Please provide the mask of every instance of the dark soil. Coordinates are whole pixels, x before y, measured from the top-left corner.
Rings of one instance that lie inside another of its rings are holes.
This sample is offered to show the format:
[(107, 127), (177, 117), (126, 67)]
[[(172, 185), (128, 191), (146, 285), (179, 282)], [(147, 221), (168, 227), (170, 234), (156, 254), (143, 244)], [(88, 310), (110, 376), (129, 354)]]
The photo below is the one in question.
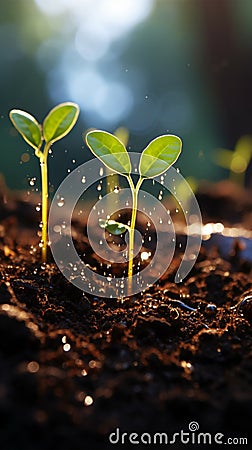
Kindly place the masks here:
[[(180, 286), (173, 281), (180, 259), (178, 252), (168, 272), (158, 283), (143, 294), (122, 300), (97, 298), (85, 294), (67, 281), (52, 261), (45, 267), (39, 261), (38, 239), (34, 225), (34, 207), (20, 200), (11, 199), (1, 205), (0, 248), (0, 441), (2, 450), (100, 450), (112, 448), (161, 448), (153, 444), (129, 445), (129, 434), (135, 432), (140, 440), (142, 433), (166, 432), (171, 440), (174, 432), (190, 432), (190, 444), (170, 444), (174, 448), (204, 448), (208, 445), (193, 445), (189, 423), (197, 421), (200, 430), (195, 432), (195, 440), (200, 432), (224, 434), (222, 446), (213, 442), (211, 448), (222, 448), (229, 437), (248, 437), (248, 446), (237, 444), (235, 448), (247, 448), (251, 445), (252, 355), (251, 343), (252, 303), (249, 299), (241, 301), (252, 292), (251, 262), (242, 256), (239, 239), (233, 242), (231, 251), (224, 254), (214, 246), (203, 247), (191, 273)], [(126, 433), (125, 444), (110, 445), (109, 436), (117, 428)], [(77, 243), (82, 241), (81, 227), (76, 223)]]

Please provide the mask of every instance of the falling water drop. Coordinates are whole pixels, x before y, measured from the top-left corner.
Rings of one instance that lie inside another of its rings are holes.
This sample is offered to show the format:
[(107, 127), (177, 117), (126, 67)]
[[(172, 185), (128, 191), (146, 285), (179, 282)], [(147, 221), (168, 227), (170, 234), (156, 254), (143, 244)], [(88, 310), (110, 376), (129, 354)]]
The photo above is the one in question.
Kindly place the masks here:
[(64, 206), (65, 202), (65, 201), (64, 197), (59, 197), (61, 198), (57, 201), (57, 205), (60, 207)]
[(36, 177), (32, 177), (29, 181), (30, 186), (34, 186), (36, 182)]

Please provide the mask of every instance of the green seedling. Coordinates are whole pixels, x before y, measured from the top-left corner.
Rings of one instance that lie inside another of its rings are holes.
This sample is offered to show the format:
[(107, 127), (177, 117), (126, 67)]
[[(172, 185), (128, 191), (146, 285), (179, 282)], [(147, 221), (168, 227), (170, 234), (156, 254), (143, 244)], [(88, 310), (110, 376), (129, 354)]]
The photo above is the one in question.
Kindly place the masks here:
[(79, 113), (79, 107), (76, 103), (66, 102), (67, 103), (62, 103), (53, 108), (45, 118), (41, 126), (34, 117), (25, 111), (14, 109), (10, 111), (10, 118), (14, 126), (24, 139), (35, 151), (35, 155), (39, 158), (41, 174), (42, 216), (42, 231), (41, 242), (42, 262), (46, 262), (47, 256), (47, 247), (48, 241), (47, 232), (48, 210), (48, 168), (47, 164), (48, 154), (52, 144), (67, 135), (76, 123)]
[(249, 135), (243, 135), (237, 142), (234, 150), (222, 149), (217, 150), (214, 156), (214, 160), (216, 164), (230, 171), (229, 178), (238, 184), (242, 187), (245, 185), (245, 174), (252, 157), (252, 137)]
[(138, 194), (141, 186), (144, 180), (156, 177), (168, 170), (171, 165), (175, 163), (181, 151), (182, 146), (182, 142), (179, 137), (172, 135), (162, 135), (151, 141), (147, 147), (142, 152), (139, 163), (139, 177), (135, 186), (131, 174), (132, 168), (129, 154), (124, 145), (116, 136), (101, 130), (87, 132), (86, 138), (86, 142), (92, 153), (107, 167), (116, 173), (127, 178), (132, 194), (132, 209), (130, 226), (111, 220), (100, 220), (100, 226), (105, 229), (110, 233), (116, 235), (120, 235), (127, 231), (129, 232), (128, 269), (128, 276), (131, 280), (133, 274), (134, 242), (134, 236), (137, 212)]

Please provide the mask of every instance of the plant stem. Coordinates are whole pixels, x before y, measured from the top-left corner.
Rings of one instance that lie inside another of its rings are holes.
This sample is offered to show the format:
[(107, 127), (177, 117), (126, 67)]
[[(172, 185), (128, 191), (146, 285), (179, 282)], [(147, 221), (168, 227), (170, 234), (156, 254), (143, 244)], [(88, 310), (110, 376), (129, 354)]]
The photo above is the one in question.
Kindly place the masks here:
[(130, 226), (129, 237), (129, 254), (128, 252), (129, 257), (128, 264), (128, 277), (130, 280), (130, 289), (132, 285), (133, 268), (134, 250), (134, 236), (137, 211), (138, 193), (141, 185), (143, 181), (144, 180), (140, 177), (137, 183), (136, 187), (135, 187), (131, 177), (128, 178), (128, 179), (132, 193), (132, 213)]
[(43, 154), (42, 152), (40, 158), (41, 177), (42, 193), (41, 192), (42, 200), (42, 238), (41, 236), (42, 247), (41, 251), (42, 263), (45, 263), (47, 259), (47, 245), (48, 241), (47, 234), (48, 209), (48, 179), (47, 162), (48, 152), (50, 147), (50, 143), (45, 145)]

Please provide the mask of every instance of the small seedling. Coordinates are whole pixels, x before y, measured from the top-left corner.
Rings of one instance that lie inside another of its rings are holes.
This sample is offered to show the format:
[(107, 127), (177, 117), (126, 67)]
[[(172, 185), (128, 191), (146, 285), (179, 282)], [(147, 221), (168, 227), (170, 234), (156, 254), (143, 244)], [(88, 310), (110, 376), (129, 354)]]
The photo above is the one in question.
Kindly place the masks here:
[(10, 118), (14, 126), (24, 139), (35, 151), (35, 155), (39, 158), (41, 174), (42, 198), (42, 235), (41, 240), (42, 262), (46, 262), (47, 256), (47, 246), (48, 242), (47, 233), (48, 207), (48, 173), (47, 160), (49, 151), (53, 143), (67, 135), (76, 123), (79, 113), (79, 107), (76, 103), (66, 102), (58, 105), (51, 110), (44, 120), (41, 126), (34, 117), (25, 111), (14, 109), (10, 111)]
[(237, 142), (234, 150), (222, 149), (217, 150), (214, 156), (214, 160), (216, 164), (230, 171), (229, 178), (233, 181), (240, 185), (241, 187), (245, 187), (245, 175), (248, 167), (251, 161), (252, 155), (252, 137), (249, 135), (243, 135)]
[(131, 163), (129, 155), (123, 143), (115, 136), (109, 133), (99, 130), (87, 132), (86, 139), (86, 143), (94, 155), (107, 167), (113, 171), (127, 178), (132, 194), (132, 210), (130, 226), (111, 220), (100, 220), (100, 226), (106, 229), (110, 234), (119, 235), (127, 231), (129, 232), (128, 269), (128, 277), (132, 279), (133, 273), (134, 243), (134, 236), (137, 212), (138, 195), (141, 185), (145, 179), (153, 178), (165, 172), (177, 159), (181, 151), (182, 146), (182, 142), (179, 137), (172, 135), (162, 135), (153, 140), (149, 144), (143, 151), (140, 158), (139, 167), (139, 177), (135, 186), (131, 174)]

